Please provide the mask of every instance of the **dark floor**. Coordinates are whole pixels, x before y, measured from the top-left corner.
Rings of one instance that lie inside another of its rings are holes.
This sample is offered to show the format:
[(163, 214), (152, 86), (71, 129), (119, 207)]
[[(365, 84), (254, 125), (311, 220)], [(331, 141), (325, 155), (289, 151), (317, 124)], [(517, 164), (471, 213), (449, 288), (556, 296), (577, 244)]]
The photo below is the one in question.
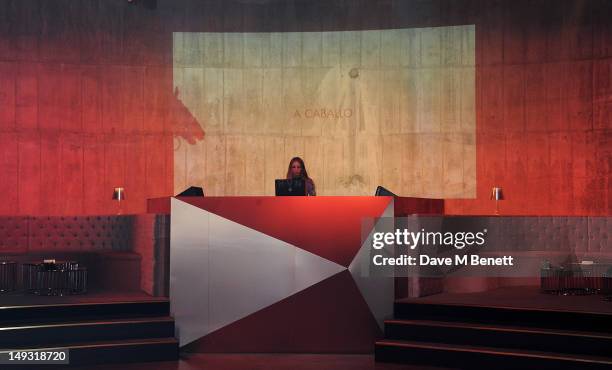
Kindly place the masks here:
[(114, 365), (103, 365), (74, 368), (70, 369), (77, 370), (176, 370), (282, 370), (313, 370), (317, 369), (332, 370), (395, 370), (399, 369), (414, 370), (453, 370), (448, 368), (430, 367), (421, 367), (395, 364), (375, 363), (373, 355), (349, 355), (327, 354), (192, 354), (183, 356), (178, 362), (141, 363)]
[[(298, 370), (323, 369), (378, 370), (412, 369), (449, 370), (445, 368), (411, 366), (395, 364), (375, 363), (373, 355), (317, 354), (182, 354), (180, 361), (91, 366), (70, 368), (81, 370), (195, 370), (200, 369), (231, 370), (236, 369), (245, 370), (275, 370), (279, 369)], [(580, 311), (612, 313), (612, 302), (606, 301), (602, 295), (580, 296), (565, 296), (542, 294), (537, 287), (508, 287), (477, 293), (445, 293), (419, 298), (405, 299), (401, 301), (413, 301), (421, 303), (436, 303), (470, 305)], [(132, 301), (151, 301), (168, 298), (160, 297), (152, 297), (142, 292), (91, 291), (84, 295), (57, 297), (37, 296), (17, 293), (0, 295), (0, 306), (52, 304), (63, 303), (84, 303)]]
[[(517, 286), (493, 289), (485, 292), (471, 293), (442, 293), (420, 298), (408, 298), (400, 300), (406, 302), (456, 304), (479, 305), (501, 307), (528, 308), (612, 313), (612, 302), (608, 300), (602, 295), (554, 295), (541, 293), (538, 287), (532, 286)], [(36, 305), (70, 303), (88, 303), (134, 301), (149, 301), (166, 300), (168, 297), (153, 297), (143, 292), (131, 291), (117, 291), (99, 290), (80, 295), (62, 296), (39, 296), (20, 292), (14, 293), (0, 293), (0, 306)]]
[[(554, 295), (541, 293), (538, 287), (532, 286), (520, 286), (516, 287), (507, 287), (476, 293), (442, 293), (420, 298), (408, 298), (400, 300), (407, 302), (457, 304), (493, 306), (498, 307), (529, 308), (557, 310), (565, 310), (587, 312), (597, 312), (612, 313), (612, 302), (608, 300), (602, 295)], [(42, 305), (47, 304), (115, 302), (130, 301), (147, 301), (166, 300), (168, 297), (153, 297), (143, 292), (129, 291), (106, 291), (99, 290), (80, 295), (64, 296), (40, 296), (22, 293), (0, 293), (0, 306)]]
[(519, 286), (517, 287), (507, 287), (476, 293), (442, 293), (420, 298), (409, 298), (398, 300), (401, 302), (411, 302), (441, 304), (475, 305), (482, 306), (538, 309), (571, 311), (605, 313), (612, 313), (612, 302), (608, 300), (602, 295), (556, 295), (541, 293), (538, 287), (530, 286)]
[(167, 300), (167, 297), (153, 297), (143, 292), (137, 291), (113, 291), (103, 290), (95, 291), (90, 291), (85, 294), (60, 296), (42, 296), (20, 292), (10, 293), (4, 293), (0, 294), (0, 306), (17, 306), (34, 305), (57, 304), (92, 303), (117, 302), (130, 301), (148, 301)]

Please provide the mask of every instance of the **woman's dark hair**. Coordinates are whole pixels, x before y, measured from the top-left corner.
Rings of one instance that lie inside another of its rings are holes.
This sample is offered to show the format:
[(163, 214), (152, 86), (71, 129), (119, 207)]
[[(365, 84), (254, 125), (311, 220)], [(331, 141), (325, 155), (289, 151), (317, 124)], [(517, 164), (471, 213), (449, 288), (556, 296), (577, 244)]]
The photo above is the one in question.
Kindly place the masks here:
[(300, 157), (295, 157), (291, 159), (289, 163), (287, 175), (287, 179), (293, 178), (292, 177), (291, 171), (291, 167), (294, 162), (298, 162), (300, 165), (302, 169), (301, 175), (306, 179), (310, 179), (307, 172), (304, 162)]

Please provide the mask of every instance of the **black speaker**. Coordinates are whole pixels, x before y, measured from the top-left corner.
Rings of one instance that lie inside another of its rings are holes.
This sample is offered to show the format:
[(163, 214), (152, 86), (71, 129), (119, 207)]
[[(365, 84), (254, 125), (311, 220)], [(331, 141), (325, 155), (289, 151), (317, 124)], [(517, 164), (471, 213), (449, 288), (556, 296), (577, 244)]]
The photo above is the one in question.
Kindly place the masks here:
[(398, 196), (387, 189), (382, 186), (378, 186), (375, 193), (375, 196)]
[(128, 3), (132, 5), (135, 5), (142, 4), (143, 7), (151, 10), (155, 10), (157, 7), (157, 0), (127, 0)]
[(191, 186), (180, 193), (176, 195), (178, 196), (190, 196), (194, 197), (196, 196), (203, 197), (204, 195), (203, 189), (204, 188), (200, 187)]

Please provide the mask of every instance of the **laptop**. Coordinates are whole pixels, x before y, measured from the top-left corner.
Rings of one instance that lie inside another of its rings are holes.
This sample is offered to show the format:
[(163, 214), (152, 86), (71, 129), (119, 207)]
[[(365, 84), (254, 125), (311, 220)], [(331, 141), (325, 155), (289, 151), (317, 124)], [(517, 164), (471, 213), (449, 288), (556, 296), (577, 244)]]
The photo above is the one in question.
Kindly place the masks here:
[(396, 197), (397, 195), (382, 186), (378, 186), (375, 193), (375, 196), (392, 196)]
[(203, 188), (201, 187), (191, 186), (175, 196), (181, 196), (200, 197), (204, 196)]
[(302, 177), (297, 179), (275, 179), (275, 196), (306, 196), (306, 190), (305, 181)]

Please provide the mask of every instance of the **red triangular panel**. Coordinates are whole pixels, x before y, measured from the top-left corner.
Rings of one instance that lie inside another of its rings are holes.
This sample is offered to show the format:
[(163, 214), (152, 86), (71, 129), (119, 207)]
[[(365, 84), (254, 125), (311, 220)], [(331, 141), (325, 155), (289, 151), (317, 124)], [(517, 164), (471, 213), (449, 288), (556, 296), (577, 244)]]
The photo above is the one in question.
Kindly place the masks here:
[(348, 271), (344, 271), (307, 289), (212, 333), (184, 347), (187, 352), (275, 352), (298, 353), (373, 353), (375, 340), (381, 337), (382, 333), (362, 296)]
[(381, 216), (391, 201), (392, 197), (215, 197), (197, 198), (179, 197), (178, 199), (286, 242), (344, 266), (348, 267), (361, 245), (363, 219)]

